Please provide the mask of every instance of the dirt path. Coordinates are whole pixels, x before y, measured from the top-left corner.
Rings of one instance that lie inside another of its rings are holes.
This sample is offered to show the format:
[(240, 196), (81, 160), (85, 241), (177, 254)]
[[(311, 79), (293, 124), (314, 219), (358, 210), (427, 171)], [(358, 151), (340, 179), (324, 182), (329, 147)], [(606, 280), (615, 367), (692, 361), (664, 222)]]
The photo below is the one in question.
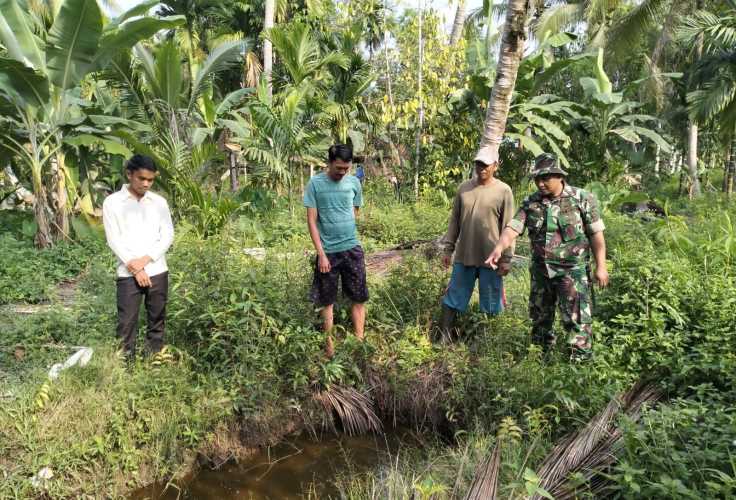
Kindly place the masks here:
[(3, 312), (18, 314), (34, 314), (46, 311), (55, 306), (59, 306), (68, 311), (73, 305), (76, 295), (80, 277), (77, 277), (60, 282), (56, 287), (50, 300), (35, 304), (8, 304), (3, 307)]

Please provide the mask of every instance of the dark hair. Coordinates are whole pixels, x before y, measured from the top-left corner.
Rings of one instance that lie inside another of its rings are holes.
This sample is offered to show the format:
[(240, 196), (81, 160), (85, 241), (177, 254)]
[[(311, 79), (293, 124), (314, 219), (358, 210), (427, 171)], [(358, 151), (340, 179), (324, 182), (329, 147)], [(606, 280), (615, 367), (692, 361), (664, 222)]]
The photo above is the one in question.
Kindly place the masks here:
[(152, 158), (140, 154), (136, 154), (126, 161), (125, 165), (126, 171), (133, 172), (137, 170), (144, 169), (149, 170), (153, 172), (157, 172), (157, 168)]
[(351, 146), (346, 144), (337, 144), (331, 146), (328, 151), (328, 158), (330, 162), (332, 162), (339, 159), (345, 162), (352, 162), (353, 158), (353, 151)]

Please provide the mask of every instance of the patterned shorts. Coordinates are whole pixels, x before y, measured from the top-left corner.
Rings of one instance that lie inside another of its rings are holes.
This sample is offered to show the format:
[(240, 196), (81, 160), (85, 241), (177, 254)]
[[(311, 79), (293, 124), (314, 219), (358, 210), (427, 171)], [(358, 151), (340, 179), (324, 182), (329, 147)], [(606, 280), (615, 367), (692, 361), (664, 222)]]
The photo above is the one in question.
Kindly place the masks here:
[(369, 298), (367, 286), (364, 253), (360, 245), (345, 251), (326, 254), (331, 266), (330, 273), (321, 273), (318, 268), (318, 259), (315, 258), (313, 283), (310, 293), (311, 300), (318, 306), (326, 306), (336, 303), (338, 291), (338, 281), (341, 280), (343, 293), (352, 301), (358, 303), (366, 302)]

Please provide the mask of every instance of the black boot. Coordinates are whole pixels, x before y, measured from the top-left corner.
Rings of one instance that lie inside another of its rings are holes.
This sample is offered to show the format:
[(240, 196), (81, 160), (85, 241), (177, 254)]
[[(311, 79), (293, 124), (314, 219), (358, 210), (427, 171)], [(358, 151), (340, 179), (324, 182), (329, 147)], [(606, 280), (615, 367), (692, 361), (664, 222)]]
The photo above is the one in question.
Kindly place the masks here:
[(442, 304), (442, 314), (440, 328), (440, 341), (443, 343), (449, 343), (453, 341), (454, 325), (457, 312), (456, 310), (451, 308), (444, 304)]

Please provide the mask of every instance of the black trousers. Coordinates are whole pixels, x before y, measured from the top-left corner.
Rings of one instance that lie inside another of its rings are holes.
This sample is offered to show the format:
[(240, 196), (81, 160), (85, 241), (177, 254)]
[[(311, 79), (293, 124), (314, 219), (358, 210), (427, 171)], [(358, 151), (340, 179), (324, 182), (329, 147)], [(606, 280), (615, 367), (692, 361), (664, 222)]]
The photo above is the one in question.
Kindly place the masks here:
[(147, 315), (146, 352), (151, 353), (158, 352), (163, 346), (165, 319), (165, 312), (168, 294), (168, 271), (150, 278), (152, 286), (144, 288), (139, 286), (134, 277), (117, 278), (117, 306), (118, 314), (117, 335), (121, 338), (122, 347), (127, 356), (135, 356), (139, 311), (142, 299), (145, 298), (145, 306)]

